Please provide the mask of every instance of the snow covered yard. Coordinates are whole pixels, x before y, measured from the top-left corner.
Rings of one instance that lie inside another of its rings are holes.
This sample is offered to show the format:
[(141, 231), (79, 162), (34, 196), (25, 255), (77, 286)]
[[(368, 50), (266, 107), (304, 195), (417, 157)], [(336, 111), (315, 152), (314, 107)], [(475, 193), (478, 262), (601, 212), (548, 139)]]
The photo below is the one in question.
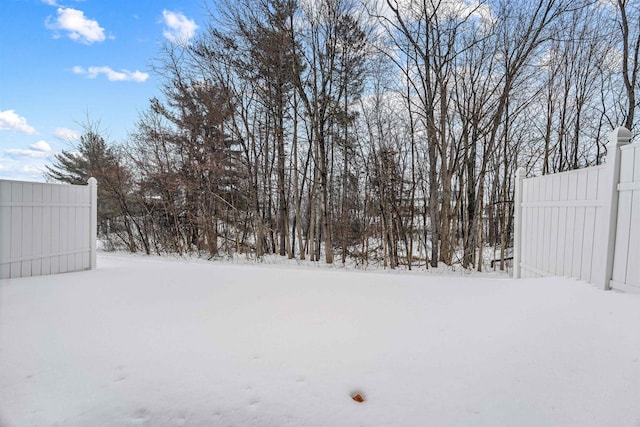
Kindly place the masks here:
[[(243, 266), (100, 254), (98, 270), (52, 276), (0, 281), (0, 427), (46, 426), (488, 426), (640, 426), (640, 295), (600, 291), (585, 283), (564, 279), (513, 280), (509, 279), (343, 271), (325, 269)], [(357, 391), (367, 400), (359, 404), (350, 398)]]

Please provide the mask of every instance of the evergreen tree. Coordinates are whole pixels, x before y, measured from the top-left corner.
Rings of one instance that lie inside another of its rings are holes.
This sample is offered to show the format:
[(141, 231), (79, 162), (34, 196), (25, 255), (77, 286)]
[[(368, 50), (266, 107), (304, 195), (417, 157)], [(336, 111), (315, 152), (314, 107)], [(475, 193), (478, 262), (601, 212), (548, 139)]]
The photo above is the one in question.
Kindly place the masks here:
[(78, 185), (85, 185), (90, 177), (96, 178), (98, 182), (98, 221), (99, 233), (107, 236), (112, 232), (125, 243), (133, 253), (138, 249), (137, 241), (141, 242), (146, 252), (150, 252), (147, 233), (143, 231), (143, 226), (140, 217), (142, 207), (134, 191), (131, 174), (125, 163), (122, 155), (117, 148), (108, 146), (96, 126), (90, 124), (85, 127), (85, 131), (73, 151), (63, 151), (56, 155), (52, 166), (46, 166), (45, 176), (55, 181)]
[(47, 165), (45, 175), (52, 180), (78, 185), (86, 184), (88, 179), (93, 176), (100, 181), (99, 176), (104, 175), (105, 171), (118, 165), (118, 158), (113, 149), (109, 148), (101, 135), (93, 130), (89, 130), (81, 136), (79, 142), (73, 151), (63, 151), (55, 156), (55, 160), (52, 166)]

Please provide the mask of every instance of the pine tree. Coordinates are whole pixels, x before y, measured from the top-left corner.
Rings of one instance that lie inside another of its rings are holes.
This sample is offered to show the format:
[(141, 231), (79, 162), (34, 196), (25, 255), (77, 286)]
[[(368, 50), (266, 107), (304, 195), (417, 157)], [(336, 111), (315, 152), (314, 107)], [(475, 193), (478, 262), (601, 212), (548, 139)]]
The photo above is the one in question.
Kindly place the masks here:
[(78, 185), (86, 184), (88, 179), (92, 176), (97, 178), (107, 170), (118, 165), (118, 159), (113, 149), (108, 147), (103, 137), (93, 130), (89, 130), (82, 135), (74, 151), (63, 151), (55, 156), (55, 160), (52, 166), (46, 166), (45, 176), (53, 180)]
[(46, 166), (45, 176), (55, 181), (78, 185), (85, 185), (90, 177), (96, 178), (98, 182), (98, 219), (99, 233), (104, 234), (115, 233), (128, 247), (134, 253), (138, 247), (137, 241), (141, 241), (146, 253), (150, 252), (149, 242), (138, 215), (140, 207), (134, 194), (131, 174), (124, 162), (123, 157), (117, 149), (108, 145), (94, 124), (85, 125), (85, 131), (73, 151), (63, 151), (55, 156), (55, 160), (51, 166)]

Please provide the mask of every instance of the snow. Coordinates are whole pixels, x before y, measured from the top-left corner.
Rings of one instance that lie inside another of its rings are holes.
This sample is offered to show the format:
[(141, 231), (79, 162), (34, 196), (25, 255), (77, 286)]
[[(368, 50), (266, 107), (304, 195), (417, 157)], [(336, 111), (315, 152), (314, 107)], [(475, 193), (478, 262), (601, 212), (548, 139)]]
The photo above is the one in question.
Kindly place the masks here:
[[(640, 295), (601, 291), (583, 282), (557, 278), (519, 280), (491, 277), (440, 276), (422, 273), (406, 274), (177, 261), (158, 258), (100, 254), (98, 270), (52, 276), (0, 280), (0, 427), (47, 426), (631, 426), (640, 426)], [(362, 404), (350, 399), (357, 392), (366, 399)]]

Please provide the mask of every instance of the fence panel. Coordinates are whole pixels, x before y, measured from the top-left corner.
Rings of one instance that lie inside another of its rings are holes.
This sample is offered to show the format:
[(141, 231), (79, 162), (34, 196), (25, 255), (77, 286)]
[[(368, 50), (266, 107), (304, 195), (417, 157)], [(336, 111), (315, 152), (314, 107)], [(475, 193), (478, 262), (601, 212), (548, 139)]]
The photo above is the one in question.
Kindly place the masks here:
[(620, 167), (620, 177), (618, 186), (619, 196), (619, 202), (612, 281), (612, 287), (624, 290), (640, 290), (640, 153), (640, 147), (636, 144), (621, 147), (622, 157)]
[(89, 185), (83, 186), (24, 182), (5, 180), (0, 180), (0, 279), (34, 276), (90, 269), (95, 267), (95, 247), (96, 197), (97, 189), (95, 179), (89, 179)]
[(515, 224), (514, 277), (533, 277), (549, 275), (570, 276), (609, 288), (640, 290), (640, 203), (640, 144), (627, 145), (632, 137), (626, 128), (617, 128), (609, 137), (607, 163), (599, 166), (538, 177), (524, 179), (524, 170), (519, 170), (516, 175)]
[(595, 243), (595, 230), (604, 208), (604, 201), (598, 198), (597, 179), (600, 167), (568, 172), (525, 179), (521, 199), (523, 220), (522, 225), (522, 241), (526, 248), (520, 261), (523, 277), (533, 277), (551, 274), (578, 277), (588, 281), (591, 277), (591, 269)]

